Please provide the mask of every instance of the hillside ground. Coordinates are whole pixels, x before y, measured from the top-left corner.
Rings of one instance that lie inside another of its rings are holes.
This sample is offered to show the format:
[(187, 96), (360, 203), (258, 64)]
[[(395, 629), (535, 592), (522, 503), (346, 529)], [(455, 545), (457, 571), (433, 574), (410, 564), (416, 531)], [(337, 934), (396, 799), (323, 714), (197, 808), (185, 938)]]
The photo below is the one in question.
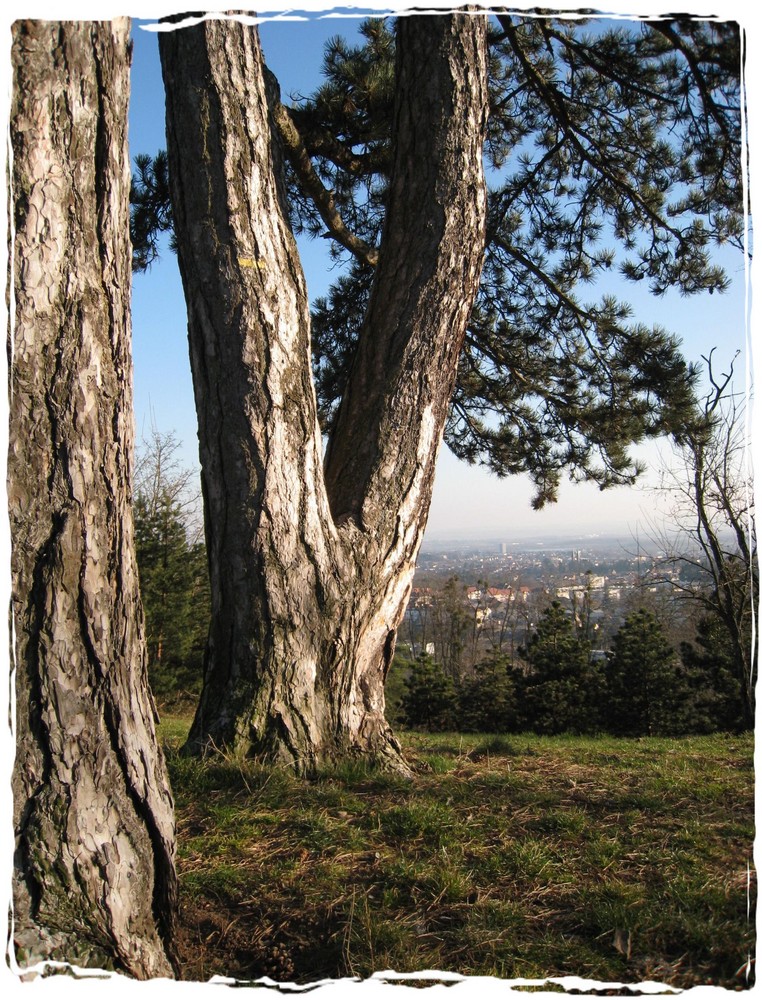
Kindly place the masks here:
[(413, 782), (369, 769), (361, 760), (333, 769), (308, 783), (283, 770), (219, 759), (203, 762), (178, 754), (190, 720), (169, 717), (161, 723), (177, 806), (181, 915), (180, 946), (185, 978), (204, 981), (215, 974), (250, 981), (266, 976), (280, 982), (311, 983), (325, 978), (366, 977), (375, 972), (437, 970), (505, 979), (574, 976), (601, 983), (635, 984), (650, 980), (681, 988), (707, 984), (742, 990), (752, 986), (756, 889), (752, 857), (754, 833), (753, 738), (723, 735), (673, 740), (401, 733), (407, 754), (418, 770)]

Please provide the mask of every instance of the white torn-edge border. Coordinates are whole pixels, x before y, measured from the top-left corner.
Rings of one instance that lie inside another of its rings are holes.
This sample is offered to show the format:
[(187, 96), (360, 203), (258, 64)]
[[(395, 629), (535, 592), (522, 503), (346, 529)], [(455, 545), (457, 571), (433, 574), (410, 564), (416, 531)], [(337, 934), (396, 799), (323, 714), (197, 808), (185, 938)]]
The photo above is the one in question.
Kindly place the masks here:
[[(106, 970), (85, 969), (69, 963), (49, 962), (23, 969), (23, 980), (12, 949), (12, 903), (10, 891), (13, 854), (11, 779), (15, 751), (13, 665), (9, 657), (8, 686), (3, 682), (0, 712), (7, 721), (0, 759), (0, 808), (5, 819), (0, 836), (0, 883), (4, 886), (9, 917), (5, 961), (0, 978), (4, 998), (10, 996), (89, 996), (88, 991), (101, 1000), (105, 984), (109, 994), (165, 997), (182, 993), (182, 1000), (217, 987), (267, 989), (286, 994), (318, 991), (339, 999), (362, 990), (362, 1000), (375, 997), (380, 989), (390, 999), (389, 988), (418, 994), (423, 987), (405, 983), (427, 982), (426, 996), (454, 990), (480, 1000), (520, 996), (559, 997), (559, 990), (586, 995), (683, 995), (692, 999), (737, 995), (735, 991), (707, 985), (683, 990), (657, 982), (605, 983), (572, 976), (506, 980), (433, 970), (412, 973), (376, 972), (368, 979), (321, 980), (313, 984), (278, 983), (267, 977), (244, 981), (215, 975), (205, 984), (162, 979), (140, 982)], [(746, 208), (747, 249), (750, 249), (750, 176), (747, 155), (758, 183), (762, 182), (762, 171), (756, 169), (762, 156), (761, 127), (752, 113), (753, 128), (749, 128), (749, 106), (762, 91), (762, 20), (754, 0), (690, 0), (676, 5), (657, 0), (607, 0), (595, 9), (582, 2), (552, 3), (542, 3), (542, 13), (557, 13), (573, 19), (588, 16), (617, 19), (661, 18), (673, 8), (683, 15), (738, 21), (747, 34), (742, 82), (747, 101), (742, 107), (744, 201)], [(11, 83), (10, 24), (18, 18), (107, 20), (119, 16), (154, 19), (186, 11), (195, 4), (187, 2), (150, 3), (146, 0), (32, 0), (22, 3), (5, 4), (5, 52), (0, 61), (3, 101), (0, 120), (6, 139), (6, 179), (10, 152), (9, 117)], [(313, 18), (354, 19), (370, 15), (395, 15), (415, 8), (416, 13), (441, 13), (464, 6), (451, 0), (402, 3), (374, 1), (330, 5), (320, 0), (266, 0), (261, 7), (245, 4), (234, 14), (215, 9), (166, 25), (140, 25), (143, 31), (167, 31), (215, 17), (254, 23), (281, 21), (309, 23)], [(8, 394), (0, 389), (0, 557), (5, 571), (0, 574), (0, 606), (10, 608), (10, 537), (7, 500)], [(752, 272), (748, 251), (745, 257), (747, 350), (746, 365), (747, 395), (751, 384), (753, 351), (761, 335), (752, 322)], [(13, 287), (8, 288), (8, 213), (3, 211), (0, 233), (7, 293), (13, 306)], [(504, 12), (538, 10), (537, 0), (519, 0), (508, 5), (485, 4), (478, 7), (486, 11), (499, 8)], [(0, 648), (10, 650), (13, 638), (8, 614), (0, 615)], [(757, 454), (759, 421), (755, 408), (747, 415), (752, 424), (753, 456)], [(747, 916), (751, 919), (753, 874), (750, 863), (747, 867)], [(0, 384), (8, 386), (7, 354), (0, 351)], [(745, 993), (750, 997), (759, 994), (759, 985)], [(754, 864), (760, 868), (755, 842)], [(46, 977), (46, 970), (60, 973)]]

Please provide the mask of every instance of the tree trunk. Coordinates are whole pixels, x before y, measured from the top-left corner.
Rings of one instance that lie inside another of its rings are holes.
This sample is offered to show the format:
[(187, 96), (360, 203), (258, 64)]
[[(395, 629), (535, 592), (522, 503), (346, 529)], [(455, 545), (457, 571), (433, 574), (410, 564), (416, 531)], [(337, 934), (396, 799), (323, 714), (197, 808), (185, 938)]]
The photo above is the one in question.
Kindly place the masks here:
[(305, 773), (338, 756), (358, 751), (405, 771), (400, 748), (384, 718), (384, 687), (429, 508), (435, 464), (467, 319), (477, 287), (484, 243), (486, 200), (481, 157), (487, 109), (485, 24), (483, 16), (403, 17), (399, 23), (395, 156), (385, 230), (372, 298), (346, 395), (323, 466), (311, 372), (308, 300), (284, 201), (280, 153), (256, 29), (229, 21), (208, 21), (159, 36), (167, 99), (167, 138), (179, 259), (188, 307), (190, 349), (197, 409), (212, 597), (212, 620), (203, 691), (188, 749), (221, 748), (285, 759)]
[(156, 741), (154, 705), (147, 684), (142, 612), (138, 592), (130, 501), (133, 445), (130, 332), (129, 162), (126, 135), (129, 88), (129, 21), (123, 18), (103, 23), (16, 22), (13, 27), (12, 165), (14, 320), (9, 348), (11, 393), (8, 486), (11, 533), (17, 755), (13, 776), (15, 837), (13, 937), (20, 966), (51, 960), (118, 970), (139, 978), (172, 974), (170, 955), (175, 896), (173, 807), (164, 760)]

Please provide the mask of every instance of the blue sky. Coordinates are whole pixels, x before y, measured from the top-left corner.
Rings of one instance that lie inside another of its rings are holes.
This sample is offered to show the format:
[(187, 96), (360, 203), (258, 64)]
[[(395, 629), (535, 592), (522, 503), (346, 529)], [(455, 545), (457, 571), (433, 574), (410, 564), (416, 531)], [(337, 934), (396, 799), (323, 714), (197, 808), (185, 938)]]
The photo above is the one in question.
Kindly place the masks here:
[[(593, 486), (564, 484), (559, 503), (539, 513), (530, 510), (531, 486), (523, 477), (499, 481), (482, 470), (458, 463), (443, 446), (427, 537), (503, 537), (507, 540), (560, 533), (633, 535), (644, 512), (653, 510), (653, 499), (641, 488), (601, 492)], [(133, 330), (135, 369), (135, 409), (138, 441), (154, 424), (161, 432), (174, 431), (183, 443), (182, 460), (189, 465), (197, 463), (196, 425), (186, 338), (185, 308), (176, 262), (168, 251), (147, 275), (135, 275), (133, 290)], [(731, 291), (724, 295), (682, 297), (673, 291), (657, 300), (630, 284), (619, 294), (633, 305), (638, 322), (662, 325), (682, 338), (685, 355), (696, 362), (714, 346), (718, 365), (728, 363), (738, 348), (746, 353), (744, 260), (737, 251), (728, 251), (718, 258), (733, 279)], [(302, 21), (279, 21), (261, 25), (262, 43), (268, 63), (280, 80), (282, 93), (310, 92), (318, 82), (324, 41), (335, 34), (356, 34), (357, 19), (313, 15)], [(163, 94), (156, 33), (140, 30), (144, 21), (135, 20), (130, 123), (131, 156), (141, 152), (152, 154), (165, 146)], [(323, 240), (299, 245), (311, 297), (324, 294), (332, 278)], [(659, 447), (649, 444), (640, 453), (649, 464), (658, 464)], [(743, 370), (739, 368), (739, 387), (743, 387)]]

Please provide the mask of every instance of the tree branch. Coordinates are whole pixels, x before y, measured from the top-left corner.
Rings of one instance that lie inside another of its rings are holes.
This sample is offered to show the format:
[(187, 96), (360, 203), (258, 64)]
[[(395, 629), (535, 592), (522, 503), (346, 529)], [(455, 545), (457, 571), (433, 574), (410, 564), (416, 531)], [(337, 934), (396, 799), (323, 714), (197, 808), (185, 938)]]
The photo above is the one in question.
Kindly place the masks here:
[(328, 229), (328, 234), (362, 263), (373, 268), (378, 262), (378, 251), (347, 229), (336, 207), (333, 193), (324, 186), (313, 165), (303, 141), (290, 113), (277, 96), (278, 88), (277, 81), (272, 72), (264, 68), (271, 94), (271, 111), (287, 157), (298, 178), (304, 192), (312, 201)]
[[(599, 149), (595, 140), (574, 125), (568, 114), (564, 98), (556, 86), (544, 80), (527, 58), (518, 39), (515, 27), (508, 15), (497, 15), (508, 41), (525, 73), (552, 116), (583, 161), (587, 163), (636, 207), (651, 224), (654, 229), (661, 229), (668, 233), (682, 246), (684, 242), (683, 234), (650, 207), (638, 191), (622, 177), (608, 167), (606, 151)], [(582, 139), (589, 143), (590, 149), (585, 148)]]
[(319, 156), (326, 159), (352, 176), (358, 178), (379, 174), (389, 175), (391, 167), (388, 147), (384, 147), (360, 154), (353, 152), (350, 146), (340, 141), (324, 127), (315, 124), (313, 116), (308, 109), (297, 107), (288, 108), (288, 113), (299, 132), (305, 147), (310, 156)]
[(731, 135), (725, 117), (711, 95), (707, 82), (695, 54), (684, 43), (683, 39), (675, 32), (671, 22), (654, 20), (648, 20), (647, 24), (651, 29), (658, 32), (667, 40), (674, 50), (680, 53), (686, 61), (701, 98), (706, 116), (713, 120), (727, 142), (734, 145), (739, 145), (739, 140)]

